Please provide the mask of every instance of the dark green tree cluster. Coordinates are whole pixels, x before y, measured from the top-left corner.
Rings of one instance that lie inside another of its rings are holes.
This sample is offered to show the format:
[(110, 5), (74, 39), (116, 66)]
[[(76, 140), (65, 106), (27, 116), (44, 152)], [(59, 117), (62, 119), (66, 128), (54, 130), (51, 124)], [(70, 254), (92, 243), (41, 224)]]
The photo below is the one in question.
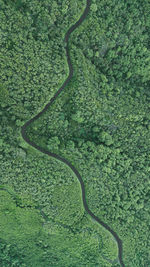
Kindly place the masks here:
[(68, 72), (68, 68), (66, 60), (64, 36), (68, 28), (79, 18), (83, 11), (85, 4), (83, 1), (61, 1), (47, 1), (11, 0), (8, 1), (0, 0), (0, 23), (1, 27), (0, 36), (0, 67), (1, 71), (0, 82), (0, 101), (1, 105), (13, 119), (19, 127), (23, 121), (28, 119), (42, 109), (44, 104), (52, 97), (54, 93), (63, 82)]

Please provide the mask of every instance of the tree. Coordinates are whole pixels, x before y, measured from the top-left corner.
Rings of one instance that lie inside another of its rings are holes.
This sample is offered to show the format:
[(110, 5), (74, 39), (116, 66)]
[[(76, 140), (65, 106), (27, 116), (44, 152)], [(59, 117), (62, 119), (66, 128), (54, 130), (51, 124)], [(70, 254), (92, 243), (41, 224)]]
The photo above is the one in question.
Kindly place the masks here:
[(73, 120), (79, 123), (82, 123), (84, 120), (82, 116), (80, 111), (77, 111), (76, 113), (71, 116), (72, 120)]
[(113, 144), (113, 140), (111, 135), (108, 133), (104, 131), (103, 130), (101, 134), (100, 135), (100, 139), (99, 137), (100, 142), (102, 142), (108, 146), (112, 145)]
[(60, 143), (60, 141), (58, 137), (56, 136), (52, 137), (48, 140), (48, 142), (47, 146), (49, 150), (54, 150), (52, 149), (57, 150), (58, 150)]

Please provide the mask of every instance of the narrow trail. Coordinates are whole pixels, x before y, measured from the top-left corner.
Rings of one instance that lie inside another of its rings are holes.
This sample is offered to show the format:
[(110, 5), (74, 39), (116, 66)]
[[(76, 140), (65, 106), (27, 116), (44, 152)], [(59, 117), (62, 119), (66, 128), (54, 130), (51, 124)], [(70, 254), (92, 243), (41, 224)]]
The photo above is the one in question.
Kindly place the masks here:
[(76, 168), (66, 159), (54, 153), (48, 151), (39, 146), (28, 138), (26, 131), (28, 126), (33, 122), (39, 118), (52, 104), (69, 82), (71, 79), (73, 75), (73, 68), (69, 52), (69, 47), (68, 43), (70, 34), (82, 23), (87, 16), (89, 12), (90, 8), (91, 0), (87, 0), (86, 7), (84, 11), (84, 12), (80, 18), (75, 24), (70, 27), (65, 36), (66, 48), (66, 52), (67, 60), (69, 68), (69, 74), (67, 78), (63, 84), (56, 93), (50, 100), (48, 104), (44, 107), (44, 109), (31, 119), (24, 124), (21, 129), (21, 133), (24, 140), (30, 145), (41, 152), (62, 162), (69, 166), (74, 173), (77, 177), (80, 183), (82, 192), (82, 198), (84, 207), (87, 213), (96, 221), (112, 234), (116, 241), (118, 245), (118, 256), (120, 263), (121, 267), (125, 267), (124, 262), (123, 264), (122, 253), (123, 251), (122, 246), (122, 242), (118, 236), (117, 233), (112, 230), (107, 224), (100, 220), (97, 216), (92, 213), (88, 207), (85, 195), (85, 188), (84, 183), (80, 174)]

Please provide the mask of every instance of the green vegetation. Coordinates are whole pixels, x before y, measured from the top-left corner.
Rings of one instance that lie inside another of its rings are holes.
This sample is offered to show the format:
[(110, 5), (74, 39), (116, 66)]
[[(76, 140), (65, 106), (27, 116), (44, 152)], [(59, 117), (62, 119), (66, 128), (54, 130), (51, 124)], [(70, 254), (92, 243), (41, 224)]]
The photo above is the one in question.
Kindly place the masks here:
[[(149, 47), (150, 37), (150, 3), (146, 0), (122, 1), (100, 0), (92, 0), (91, 9), (87, 19), (83, 23), (71, 36), (69, 45), (74, 71), (74, 75), (71, 81), (45, 114), (32, 124), (28, 129), (28, 137), (39, 145), (68, 159), (80, 172), (86, 187), (86, 196), (90, 210), (113, 229), (123, 241), (123, 259), (126, 267), (144, 267), (150, 265), (149, 250), (149, 214), (150, 128), (150, 93), (149, 89), (150, 79), (150, 52)], [(0, 157), (1, 161), (0, 178), (0, 266), (24, 266), (63, 266), (70, 267), (85, 266), (118, 267), (117, 256), (117, 246), (111, 235), (89, 217), (84, 211), (79, 183), (67, 166), (37, 151), (24, 142), (20, 134), (21, 125), (40, 111), (61, 85), (68, 74), (68, 68), (63, 39), (67, 30), (81, 15), (85, 7), (86, 1), (49, 0), (39, 1), (18, 0), (14, 1), (8, 1), (0, 0), (0, 67), (1, 71), (0, 82), (0, 114), (1, 118), (0, 135)]]
[[(7, 162), (7, 170), (3, 162), (3, 185), (0, 189), (0, 235), (2, 242), (0, 249), (0, 262), (2, 266), (7, 266), (8, 262), (12, 266), (65, 266), (77, 266), (81, 265), (94, 266), (101, 263), (105, 266), (110, 266), (109, 261), (116, 262), (117, 258), (117, 245), (109, 233), (93, 221), (84, 211), (82, 203), (80, 186), (75, 176), (73, 177), (71, 171), (62, 164), (46, 157), (32, 151), (26, 159), (20, 159), (15, 161), (13, 171), (8, 174), (9, 167)], [(23, 163), (24, 169), (24, 173), (21, 168)], [(7, 182), (7, 174), (9, 177), (9, 182)]]

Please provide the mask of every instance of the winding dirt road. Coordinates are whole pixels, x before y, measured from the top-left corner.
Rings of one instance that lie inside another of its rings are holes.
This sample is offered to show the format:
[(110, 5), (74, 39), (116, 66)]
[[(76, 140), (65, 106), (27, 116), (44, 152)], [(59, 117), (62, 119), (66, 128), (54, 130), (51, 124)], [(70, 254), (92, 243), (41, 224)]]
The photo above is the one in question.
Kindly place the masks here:
[(24, 124), (21, 129), (21, 133), (24, 140), (30, 145), (41, 152), (50, 156), (51, 157), (53, 157), (69, 166), (77, 177), (80, 183), (82, 191), (82, 198), (84, 207), (87, 212), (90, 216), (107, 230), (113, 235), (118, 245), (118, 256), (120, 263), (121, 267), (125, 267), (122, 257), (122, 242), (118, 236), (117, 233), (112, 230), (107, 224), (102, 221), (89, 210), (86, 199), (85, 194), (85, 188), (84, 183), (80, 174), (76, 168), (66, 159), (54, 153), (48, 151), (39, 146), (29, 139), (26, 132), (27, 128), (30, 124), (36, 120), (49, 108), (59, 95), (61, 92), (69, 82), (71, 79), (73, 75), (73, 68), (70, 57), (68, 43), (70, 34), (82, 23), (87, 16), (90, 10), (90, 6), (91, 0), (87, 0), (86, 8), (85, 8), (84, 12), (78, 21), (73, 25), (70, 28), (67, 32), (65, 36), (66, 48), (66, 52), (67, 60), (69, 68), (69, 74), (67, 78), (61, 87), (56, 93), (50, 100), (48, 104), (44, 107), (44, 109), (31, 119)]

